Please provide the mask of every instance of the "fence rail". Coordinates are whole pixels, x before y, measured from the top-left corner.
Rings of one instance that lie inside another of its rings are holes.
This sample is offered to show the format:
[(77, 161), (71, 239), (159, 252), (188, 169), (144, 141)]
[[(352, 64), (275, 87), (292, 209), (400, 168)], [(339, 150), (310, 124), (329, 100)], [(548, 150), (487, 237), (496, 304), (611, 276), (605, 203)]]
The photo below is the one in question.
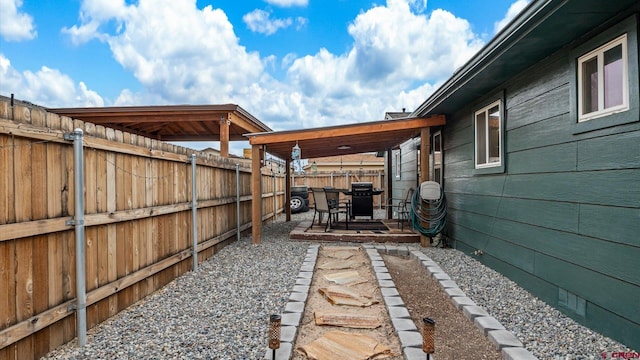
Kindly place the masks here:
[[(196, 190), (192, 190), (191, 150), (147, 138), (60, 116), (28, 104), (13, 105), (0, 98), (0, 295), (0, 359), (22, 359), (37, 358), (76, 337), (76, 294), (75, 243), (73, 221), (75, 217), (73, 143), (63, 136), (77, 128), (83, 130), (85, 258), (86, 316), (88, 329), (98, 324), (192, 269), (193, 240), (192, 201), (196, 200), (196, 237), (198, 261), (204, 261), (251, 226), (251, 169), (243, 164), (236, 172), (236, 161), (217, 158), (208, 154), (196, 152)], [(263, 199), (274, 199), (262, 202), (263, 221), (283, 212), (285, 180), (282, 175), (262, 173)]]

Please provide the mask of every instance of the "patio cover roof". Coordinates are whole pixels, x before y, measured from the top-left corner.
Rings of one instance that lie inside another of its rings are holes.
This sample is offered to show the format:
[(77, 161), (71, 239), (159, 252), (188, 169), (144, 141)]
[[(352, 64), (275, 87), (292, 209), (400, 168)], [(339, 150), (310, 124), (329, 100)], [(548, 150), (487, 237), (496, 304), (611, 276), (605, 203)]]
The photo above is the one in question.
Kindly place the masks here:
[(256, 133), (246, 134), (251, 145), (264, 145), (267, 152), (285, 160), (291, 160), (292, 149), (297, 143), (301, 150), (301, 158), (312, 158), (369, 152), (383, 151), (397, 146), (403, 142), (420, 134), (421, 129), (445, 124), (445, 117), (441, 115), (434, 115), (429, 117), (419, 118), (405, 118), (336, 126), (285, 131)]
[(223, 104), (221, 105), (186, 105), (152, 106), (110, 107), (76, 108), (59, 108), (47, 109), (51, 112), (61, 115), (155, 139), (165, 141), (221, 141), (221, 129), (224, 121), (228, 126), (228, 141), (248, 140), (242, 135), (249, 132), (266, 132), (272, 130), (239, 106), (234, 104)]

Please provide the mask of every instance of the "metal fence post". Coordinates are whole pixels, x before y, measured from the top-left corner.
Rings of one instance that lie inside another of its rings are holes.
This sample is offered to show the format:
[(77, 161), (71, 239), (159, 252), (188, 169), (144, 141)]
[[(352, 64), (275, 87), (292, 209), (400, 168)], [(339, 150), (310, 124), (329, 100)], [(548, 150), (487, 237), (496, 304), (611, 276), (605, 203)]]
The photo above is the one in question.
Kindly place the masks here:
[(84, 209), (85, 205), (84, 192), (84, 170), (83, 147), (83, 129), (76, 128), (73, 133), (65, 134), (64, 139), (74, 141), (74, 190), (75, 204), (74, 219), (66, 223), (75, 226), (75, 243), (76, 265), (76, 326), (79, 347), (86, 345), (86, 289), (85, 280), (86, 276), (85, 271), (85, 240)]
[(192, 222), (193, 244), (193, 271), (196, 272), (198, 268), (198, 261), (197, 238), (197, 199), (196, 176), (196, 155), (192, 153), (191, 157), (192, 177)]
[(240, 238), (241, 232), (240, 230), (241, 228), (240, 207), (241, 202), (240, 199), (240, 179), (239, 164), (235, 164), (236, 176), (236, 206), (237, 228), (237, 239), (239, 242)]

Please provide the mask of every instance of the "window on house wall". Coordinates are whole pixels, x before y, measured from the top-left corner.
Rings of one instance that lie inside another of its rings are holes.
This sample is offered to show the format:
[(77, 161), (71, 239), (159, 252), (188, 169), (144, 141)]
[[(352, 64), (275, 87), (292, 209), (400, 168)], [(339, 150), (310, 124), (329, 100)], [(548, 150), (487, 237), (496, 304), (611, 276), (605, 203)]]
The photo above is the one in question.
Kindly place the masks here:
[(629, 110), (627, 47), (627, 35), (625, 34), (606, 44), (578, 58), (578, 108), (579, 114), (578, 121), (582, 122), (614, 113)]
[(438, 131), (433, 134), (432, 139), (433, 158), (432, 161), (433, 173), (432, 180), (437, 182), (442, 185), (442, 142), (442, 138), (441, 131)]
[(501, 114), (501, 101), (496, 101), (475, 113), (475, 168), (483, 168), (499, 166), (502, 164), (501, 154), (502, 141), (501, 136), (502, 127)]
[(400, 164), (401, 158), (401, 153), (399, 150), (394, 153), (395, 163), (395, 175), (396, 179), (400, 179), (401, 177), (401, 162)]

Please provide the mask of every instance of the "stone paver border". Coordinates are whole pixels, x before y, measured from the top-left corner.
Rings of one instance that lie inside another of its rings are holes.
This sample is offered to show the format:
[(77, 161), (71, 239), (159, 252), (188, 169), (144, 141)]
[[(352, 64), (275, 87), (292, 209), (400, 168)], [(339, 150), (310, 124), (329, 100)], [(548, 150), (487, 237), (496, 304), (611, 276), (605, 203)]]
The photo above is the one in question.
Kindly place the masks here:
[[(388, 272), (380, 253), (410, 257), (420, 262), (430, 275), (434, 277), (449, 296), (454, 305), (482, 331), (501, 353), (504, 360), (533, 360), (537, 358), (523, 347), (522, 343), (496, 319), (488, 314), (485, 310), (470, 299), (464, 293), (457, 285), (434, 261), (421, 251), (411, 249), (405, 245), (374, 244), (362, 244), (369, 257), (393, 325), (400, 340), (402, 351), (407, 360), (425, 360), (425, 355), (422, 351), (422, 335), (410, 318), (408, 311)], [(311, 276), (316, 264), (320, 244), (309, 245), (306, 256), (296, 279), (296, 283), (282, 314), (282, 323), (281, 344), (276, 353), (276, 360), (286, 360), (291, 358), (293, 354), (293, 343), (296, 337), (308, 295)], [(272, 360), (272, 350), (267, 348), (265, 359)]]

